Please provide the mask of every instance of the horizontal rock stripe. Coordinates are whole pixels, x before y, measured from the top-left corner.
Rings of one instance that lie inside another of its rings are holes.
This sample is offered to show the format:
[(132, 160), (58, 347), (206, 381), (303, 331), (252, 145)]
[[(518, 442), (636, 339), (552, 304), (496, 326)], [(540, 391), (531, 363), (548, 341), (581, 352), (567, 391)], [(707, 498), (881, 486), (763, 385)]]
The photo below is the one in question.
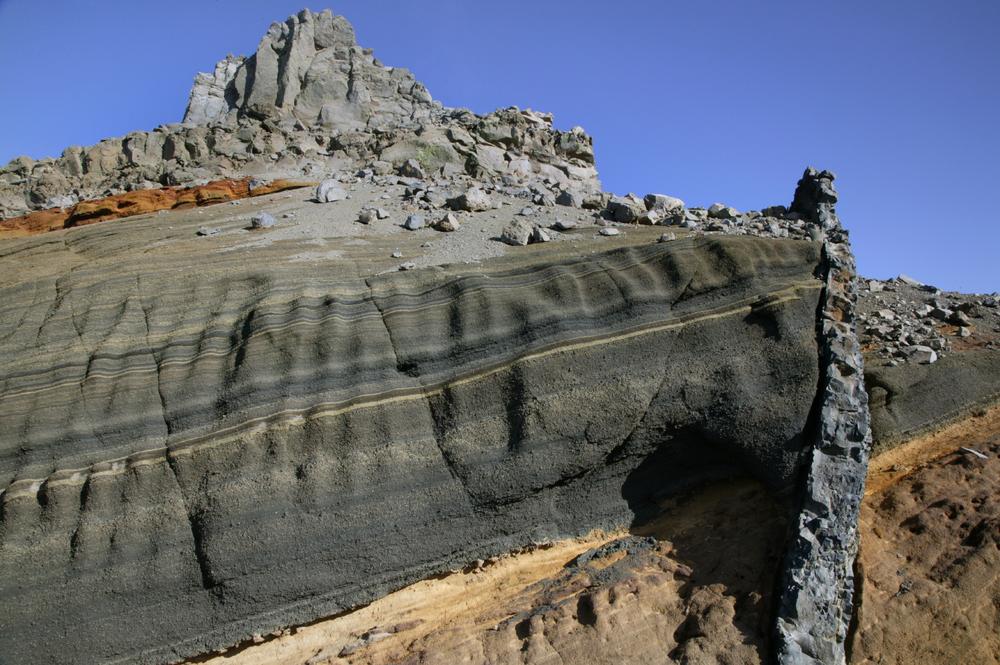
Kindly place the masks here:
[[(0, 310), (0, 394), (0, 480), (4, 487), (0, 525), (0, 650), (10, 662), (169, 662), (364, 603), (415, 580), (526, 544), (639, 521), (656, 509), (657, 497), (715, 478), (750, 473), (778, 495), (792, 491), (801, 465), (819, 377), (816, 322), (821, 288), (819, 243), (708, 236), (478, 274), (458, 266), (363, 278), (294, 263), (249, 264), (232, 254), (144, 259), (133, 266), (81, 262), (52, 279), (9, 283)], [(100, 226), (74, 237), (75, 251), (103, 252)], [(6, 251), (45, 257), (46, 243), (33, 239)]]

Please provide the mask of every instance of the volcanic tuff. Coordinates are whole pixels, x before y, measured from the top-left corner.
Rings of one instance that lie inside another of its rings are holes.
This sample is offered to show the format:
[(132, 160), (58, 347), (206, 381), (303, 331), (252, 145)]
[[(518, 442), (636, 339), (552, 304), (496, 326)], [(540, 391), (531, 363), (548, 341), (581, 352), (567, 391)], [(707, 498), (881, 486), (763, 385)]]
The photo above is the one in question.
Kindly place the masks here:
[[(943, 326), (899, 325), (873, 305), (875, 286), (859, 292), (847, 235), (836, 215), (832, 173), (807, 168), (790, 204), (741, 213), (721, 203), (698, 209), (661, 194), (614, 196), (600, 189), (589, 135), (552, 129), (552, 116), (512, 107), (484, 115), (442, 107), (407, 70), (382, 66), (343, 17), (305, 10), (271, 27), (250, 58), (229, 56), (195, 81), (183, 121), (38, 161), (20, 157), (0, 171), (0, 217), (45, 210), (7, 223), (0, 256), (6, 275), (0, 319), (0, 485), (0, 651), (11, 662), (166, 662), (224, 648), (366, 604), (420, 580), (557, 540), (626, 528), (639, 536), (605, 537), (592, 550), (457, 629), (405, 618), (316, 651), (309, 661), (544, 660), (554, 654), (646, 662), (629, 627), (675, 657), (834, 664), (904, 638), (883, 629), (893, 607), (878, 595), (853, 593), (859, 520), (870, 441), (865, 379), (873, 390), (875, 445), (883, 451), (993, 406), (998, 397), (991, 344), (971, 323), (990, 316), (996, 300), (962, 302), (937, 292), (933, 306), (954, 316), (977, 355), (951, 355)], [(859, 306), (868, 336), (886, 358), (864, 369), (853, 321)], [(918, 365), (898, 341), (935, 343), (950, 355), (932, 365)], [(738, 538), (761, 540), (740, 568), (718, 554)], [(714, 521), (712, 537), (679, 526), (684, 509)], [(860, 633), (848, 636), (852, 609), (860, 598), (873, 599)], [(933, 383), (975, 379), (938, 400)], [(652, 518), (673, 501), (673, 532)], [(879, 302), (904, 316), (907, 301)]]

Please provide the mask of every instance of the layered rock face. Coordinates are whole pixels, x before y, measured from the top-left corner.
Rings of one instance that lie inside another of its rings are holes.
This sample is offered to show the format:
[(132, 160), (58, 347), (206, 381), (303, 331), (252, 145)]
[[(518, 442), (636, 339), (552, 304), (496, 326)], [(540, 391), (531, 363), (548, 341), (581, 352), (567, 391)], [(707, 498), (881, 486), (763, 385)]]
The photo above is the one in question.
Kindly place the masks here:
[(535, 541), (561, 538), (643, 519), (655, 512), (654, 497), (714, 478), (749, 472), (778, 494), (792, 491), (803, 454), (803, 436), (819, 379), (814, 319), (821, 290), (819, 244), (721, 237), (646, 246), (485, 276), (463, 277), (450, 270), (404, 273), (359, 281), (331, 269), (320, 273), (291, 262), (261, 270), (232, 252), (200, 261), (199, 270), (184, 274), (192, 255), (139, 263), (106, 248), (99, 226), (77, 230), (72, 250), (38, 237), (11, 242), (11, 256), (84, 251), (92, 260), (46, 279), (7, 285), (4, 348), (2, 466), (5, 484), (2, 530), (4, 652), (20, 662), (98, 662), (119, 658), (153, 663), (205, 651), (365, 602), (429, 574)]
[(197, 75), (183, 122), (158, 127), (152, 132), (139, 131), (89, 147), (70, 146), (58, 159), (19, 157), (0, 170), (0, 219), (19, 216), (36, 210), (69, 207), (82, 200), (168, 185), (177, 186), (230, 177), (307, 178), (345, 168), (359, 169), (381, 161), (394, 169), (415, 158), (426, 172), (467, 173), (474, 176), (539, 174), (578, 192), (599, 189), (591, 139), (579, 126), (568, 133), (552, 129), (552, 115), (511, 107), (485, 115), (443, 107), (408, 70), (383, 66), (370, 50), (357, 46), (351, 24), (327, 10), (317, 14), (304, 10), (283, 23), (274, 23), (261, 41), (257, 53), (247, 58), (229, 56), (217, 64), (214, 73)]
[[(867, 399), (855, 330), (856, 276), (849, 243), (834, 210), (833, 174), (807, 168), (791, 204), (742, 213), (721, 204), (695, 209), (662, 194), (615, 196), (599, 191), (590, 136), (551, 129), (552, 116), (510, 107), (484, 116), (438, 105), (408, 71), (385, 67), (357, 43), (344, 18), (306, 10), (271, 28), (252, 57), (229, 57), (195, 80), (184, 122), (68, 151), (58, 160), (17, 159), (0, 172), (0, 214), (43, 208), (27, 220), (41, 227), (121, 217), (124, 209), (159, 201), (132, 218), (3, 241), (0, 327), (0, 650), (6, 660), (25, 663), (172, 662), (355, 608), (414, 582), (528, 546), (614, 529), (640, 529), (672, 497), (721, 486), (712, 520), (774, 541), (755, 549), (753, 572), (718, 575), (722, 537), (684, 536), (682, 551), (696, 557), (704, 588), (661, 576), (686, 568), (663, 540), (624, 540), (625, 559), (611, 551), (545, 582), (537, 597), (511, 600), (521, 618), (476, 636), (484, 659), (517, 659), (525, 647), (579, 656), (592, 648), (572, 636), (578, 625), (610, 661), (627, 641), (608, 644), (609, 624), (629, 616), (678, 658), (774, 659), (784, 663), (843, 662), (852, 607), (857, 521), (869, 450)], [(767, 512), (753, 529), (722, 506), (750, 495)], [(314, 196), (278, 192), (277, 175), (323, 180)], [(228, 198), (237, 189), (270, 194), (243, 202), (253, 216), (225, 206), (194, 207)], [(661, 601), (657, 589), (668, 589), (675, 612), (647, 620)], [(640, 606), (607, 608), (593, 605), (641, 593)], [(457, 657), (449, 645), (427, 634), (426, 649)], [(222, 184), (195, 186), (201, 179), (256, 175)], [(160, 183), (189, 187), (141, 192)], [(724, 588), (748, 596), (730, 604)], [(593, 582), (588, 602), (574, 594)]]

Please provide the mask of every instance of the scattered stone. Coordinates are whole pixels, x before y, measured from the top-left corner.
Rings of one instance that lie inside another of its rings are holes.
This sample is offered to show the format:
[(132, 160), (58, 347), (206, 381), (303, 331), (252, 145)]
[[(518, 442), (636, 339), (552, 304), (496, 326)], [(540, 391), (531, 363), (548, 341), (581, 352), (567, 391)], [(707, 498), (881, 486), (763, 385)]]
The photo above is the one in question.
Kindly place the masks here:
[(376, 219), (377, 215), (376, 211), (370, 209), (368, 210), (362, 210), (359, 215), (358, 221), (364, 224), (367, 224)]
[(409, 230), (417, 230), (425, 226), (425, 218), (415, 215), (409, 215), (405, 221), (403, 227)]
[(905, 347), (901, 350), (904, 356), (910, 362), (922, 364), (929, 364), (935, 362), (938, 358), (937, 354), (931, 347), (920, 345)]
[(419, 161), (411, 158), (405, 161), (400, 168), (399, 174), (404, 177), (414, 178), (422, 180), (426, 177), (425, 173)]
[(549, 227), (557, 231), (566, 231), (574, 229), (578, 226), (578, 222), (574, 221), (566, 220), (560, 220), (558, 219)]
[(330, 179), (322, 181), (317, 188), (316, 196), (316, 200), (321, 203), (332, 202), (344, 200), (349, 196), (344, 189), (340, 187), (338, 181)]
[(531, 224), (526, 221), (520, 220), (512, 220), (503, 230), (500, 237), (501, 241), (509, 245), (516, 246), (527, 245), (533, 235), (533, 228)]
[(376, 215), (378, 219), (385, 219), (389, 217), (390, 216), (389, 212), (383, 209), (376, 209)]
[(447, 201), (455, 210), (463, 210), (473, 212), (480, 212), (492, 208), (493, 202), (487, 194), (477, 187), (471, 187), (458, 197)]
[(392, 259), (393, 258), (402, 258), (403, 256), (402, 252), (396, 251), (391, 254)]
[(555, 199), (555, 203), (559, 205), (580, 208), (583, 206), (584, 198), (583, 194), (579, 191), (574, 189), (563, 189)]
[(667, 242), (672, 241), (676, 239), (676, 235), (672, 232), (668, 232), (661, 235), (657, 242)]
[(543, 228), (539, 227), (535, 227), (533, 233), (533, 241), (537, 243), (540, 242), (549, 242), (551, 239), (548, 233)]
[(461, 225), (458, 217), (452, 213), (448, 213), (434, 225), (435, 229), (442, 232), (454, 232), (461, 229)]
[(214, 235), (219, 233), (219, 228), (212, 228), (202, 227), (197, 230), (197, 235), (202, 236), (207, 236)]
[(966, 338), (972, 335), (972, 330), (967, 327), (959, 327), (959, 336), (962, 338)]
[(654, 209), (652, 210), (648, 210), (642, 213), (638, 218), (638, 223), (642, 225), (656, 225), (660, 223), (660, 217), (658, 212)]
[(944, 321), (949, 319), (953, 313), (951, 310), (945, 309), (939, 307), (935, 307), (930, 313), (931, 317)]
[(530, 216), (534, 213), (534, 209), (530, 207), (526, 207), (528, 208), (523, 208), (519, 213), (519, 215), (524, 216)]
[(274, 227), (276, 224), (275, 218), (269, 213), (265, 211), (260, 211), (251, 218), (251, 225), (253, 229), (265, 229)]
[(895, 313), (891, 310), (887, 309), (883, 309), (878, 311), (878, 315), (883, 318), (890, 321), (894, 320), (896, 317)]
[(599, 234), (603, 236), (615, 236), (619, 235), (619, 229), (612, 227), (607, 227), (609, 228), (604, 228), (599, 231)]
[(405, 271), (414, 269), (416, 268), (416, 264), (411, 261), (399, 265), (398, 270), (401, 271)]

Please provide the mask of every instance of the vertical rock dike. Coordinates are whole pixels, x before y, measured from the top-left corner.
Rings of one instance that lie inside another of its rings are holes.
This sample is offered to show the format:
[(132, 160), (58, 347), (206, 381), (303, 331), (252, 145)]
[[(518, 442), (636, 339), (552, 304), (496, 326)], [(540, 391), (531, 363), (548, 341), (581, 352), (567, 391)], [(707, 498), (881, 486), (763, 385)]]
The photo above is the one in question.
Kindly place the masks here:
[(821, 371), (817, 433), (802, 492), (800, 511), (789, 535), (777, 609), (774, 646), (776, 662), (785, 665), (846, 663), (845, 648), (852, 611), (854, 590), (853, 567), (858, 547), (857, 527), (871, 447), (868, 402), (863, 376), (863, 362), (856, 334), (857, 273), (846, 230), (842, 228), (834, 207), (838, 197), (833, 186), (834, 175), (828, 171), (818, 172), (810, 166), (798, 184), (791, 210), (818, 223), (824, 232), (824, 259), (828, 269), (821, 301), (818, 336)]

